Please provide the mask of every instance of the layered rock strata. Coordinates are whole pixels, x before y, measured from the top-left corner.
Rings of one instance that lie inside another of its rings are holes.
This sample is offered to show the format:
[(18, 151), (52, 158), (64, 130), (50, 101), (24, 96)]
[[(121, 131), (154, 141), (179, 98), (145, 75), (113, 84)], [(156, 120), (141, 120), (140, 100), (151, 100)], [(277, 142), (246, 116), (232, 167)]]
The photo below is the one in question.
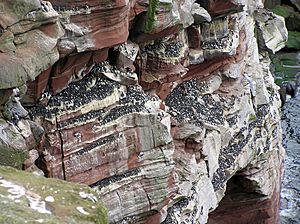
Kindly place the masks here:
[[(283, 47), (287, 36), (282, 19), (264, 10), (260, 1), (170, 1), (160, 0), (138, 1), (60, 1), (50, 0), (51, 3), (40, 1), (28, 6), (22, 15), (43, 15), (46, 19), (40, 20), (36, 17), (28, 22), (31, 28), (22, 32), (38, 31), (44, 37), (37, 39), (27, 35), (24, 44), (33, 40), (44, 46), (38, 53), (49, 51), (47, 61), (32, 53), (30, 63), (18, 56), (18, 41), (1, 41), (9, 52), (1, 51), (0, 56), (8, 58), (21, 69), (33, 68), (30, 72), (20, 73), (4, 69), (0, 86), (1, 101), (0, 128), (0, 153), (6, 157), (0, 164), (10, 165), (7, 158), (13, 159), (16, 167), (51, 177), (88, 185), (95, 189), (108, 210), (109, 223), (229, 223), (230, 219), (237, 223), (248, 223), (256, 221), (260, 223), (274, 223), (278, 221), (279, 192), (284, 151), (281, 144), (281, 136), (278, 89), (269, 70), (270, 62), (267, 51), (274, 52)], [(19, 35), (18, 31), (10, 31), (11, 27), (2, 24), (8, 16), (0, 20), (3, 30), (0, 39), (8, 31)], [(279, 27), (281, 35), (279, 39), (274, 32)], [(246, 211), (251, 211), (242, 219), (238, 218)], [(2, 7), (12, 7), (5, 0)], [(29, 46), (36, 50), (35, 45), (24, 45), (22, 50)], [(27, 6), (28, 2), (20, 0), (21, 4)], [(45, 31), (44, 25), (53, 28)], [(19, 19), (21, 15), (10, 13)], [(49, 19), (50, 11), (54, 15)], [(270, 25), (264, 24), (267, 19)], [(13, 66), (4, 64), (8, 68)]]

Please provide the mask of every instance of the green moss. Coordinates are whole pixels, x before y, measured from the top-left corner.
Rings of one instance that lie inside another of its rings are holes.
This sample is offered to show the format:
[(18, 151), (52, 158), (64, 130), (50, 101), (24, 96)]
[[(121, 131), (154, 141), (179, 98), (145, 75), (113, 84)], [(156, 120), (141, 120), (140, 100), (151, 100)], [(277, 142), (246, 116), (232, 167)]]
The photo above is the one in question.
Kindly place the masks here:
[(249, 114), (248, 117), (248, 121), (251, 122), (256, 120), (257, 118), (255, 114)]
[(297, 66), (299, 66), (300, 61), (297, 57), (297, 53), (291, 52), (285, 53), (287, 52), (280, 52), (272, 56), (271, 54), (271, 57), (272, 63), (274, 67), (274, 70), (276, 78), (275, 82), (279, 85), (283, 82), (289, 81), (294, 79), (298, 71), (300, 70), (296, 67), (284, 67), (284, 65)]
[(173, 4), (167, 3), (162, 3), (159, 5), (167, 11), (170, 12), (172, 10)]
[(296, 31), (300, 29), (300, 16), (299, 12), (295, 11), (293, 7), (287, 6), (285, 5), (281, 6), (279, 5), (272, 9), (272, 10), (275, 14), (279, 15), (285, 18), (285, 20), (286, 26), (289, 31)]
[[(107, 212), (101, 203), (87, 198), (85, 199), (80, 196), (78, 192), (83, 192), (89, 194), (90, 196), (99, 200), (97, 193), (87, 186), (49, 178), (39, 177), (33, 174), (17, 170), (13, 168), (0, 166), (0, 198), (1, 196), (0, 205), (1, 212), (0, 219), (0, 223), (25, 223), (26, 220), (29, 223), (36, 223), (36, 220), (43, 219), (45, 223), (53, 223), (57, 224), (64, 223), (91, 223), (104, 224), (108, 223)], [(54, 202), (46, 202), (46, 208), (51, 211), (52, 214), (45, 214), (37, 212), (28, 206), (28, 199), (24, 196), (20, 197), (17, 203), (8, 196), (9, 195), (8, 188), (4, 187), (1, 183), (3, 179), (21, 187), (25, 189), (26, 194), (34, 195), (35, 198), (39, 198), (42, 202), (47, 196), (51, 196), (54, 198)], [(77, 209), (80, 205), (88, 214), (81, 214)]]
[(16, 49), (14, 43), (13, 44), (14, 37), (13, 33), (12, 33), (8, 31), (4, 33), (0, 36), (0, 51), (5, 52), (7, 52), (12, 51)]
[(256, 25), (254, 28), (254, 36), (257, 40), (258, 38), (258, 30)]
[(294, 12), (293, 8), (288, 6), (277, 5), (277, 6), (272, 9), (272, 13), (273, 11), (274, 13), (283, 17), (286, 18), (292, 15)]
[(9, 166), (19, 169), (22, 169), (22, 166), (24, 162), (28, 156), (28, 152), (26, 151), (11, 150), (6, 148), (0, 148), (0, 165)]
[(20, 18), (24, 17), (27, 13), (36, 9), (39, 7), (39, 1), (37, 0), (26, 1), (22, 0), (14, 0), (13, 2), (8, 5), (15, 14)]
[(287, 48), (295, 49), (300, 50), (300, 32), (294, 31), (289, 31), (288, 34), (288, 40), (286, 44)]
[(159, 0), (149, 0), (149, 4), (147, 14), (147, 18), (145, 26), (145, 31), (146, 33), (150, 33), (154, 26), (155, 20), (155, 18), (156, 10), (158, 6)]

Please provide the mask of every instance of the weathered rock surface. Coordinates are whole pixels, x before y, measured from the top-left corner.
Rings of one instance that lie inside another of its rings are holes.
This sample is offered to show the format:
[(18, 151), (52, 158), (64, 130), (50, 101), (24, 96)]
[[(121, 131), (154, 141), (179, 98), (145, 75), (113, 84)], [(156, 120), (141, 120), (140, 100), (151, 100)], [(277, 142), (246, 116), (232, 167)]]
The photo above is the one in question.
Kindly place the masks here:
[(72, 183), (68, 183), (60, 180), (49, 179), (31, 174), (11, 168), (0, 166), (0, 194), (1, 198), (0, 203), (1, 212), (0, 219), (0, 223), (87, 223), (96, 223), (103, 224), (107, 223), (107, 211), (101, 202), (97, 193), (86, 186)]
[[(33, 111), (33, 115), (39, 120), (46, 130), (46, 140), (49, 146), (44, 152), (46, 161), (49, 165), (49, 176), (54, 177), (66, 178), (68, 180), (90, 184), (94, 183), (101, 179), (108, 177), (113, 173), (121, 173), (129, 169), (137, 168), (138, 156), (141, 150), (146, 150), (143, 144), (144, 138), (138, 134), (147, 135), (144, 131), (150, 129), (149, 134), (153, 132), (154, 136), (153, 142), (147, 146), (149, 149), (170, 143), (172, 137), (163, 137), (168, 134), (167, 124), (168, 124), (166, 115), (161, 112), (158, 117), (160, 101), (157, 98), (145, 95), (139, 86), (123, 86), (115, 82), (108, 79), (100, 73), (96, 73), (85, 77), (81, 81), (70, 84), (68, 88), (57, 95), (51, 98), (47, 107), (38, 107)], [(158, 130), (165, 130), (166, 133), (160, 137), (156, 135), (155, 129), (151, 131), (152, 126), (157, 119)], [(101, 178), (97, 175), (93, 176), (101, 170)], [(74, 93), (81, 93), (81, 96), (77, 94), (75, 98)], [(160, 120), (167, 122), (166, 126)], [(116, 150), (111, 150), (113, 146)], [(124, 152), (120, 154), (119, 150)], [(89, 159), (93, 158), (93, 162)]]
[(274, 53), (278, 51), (284, 47), (286, 42), (288, 38), (288, 34), (287, 30), (285, 26), (284, 18), (264, 9), (260, 9), (255, 12), (255, 19), (257, 24), (258, 34), (258, 38), (260, 42), (260, 44), (270, 50)]
[(5, 89), (18, 87), (29, 81), (34, 80), (40, 73), (48, 68), (58, 60), (59, 56), (56, 45), (59, 38), (63, 35), (63, 31), (58, 21), (58, 13), (53, 9), (51, 5), (45, 2), (33, 1), (30, 3), (24, 0), (17, 0), (12, 5), (11, 1), (1, 1), (0, 6), (1, 11), (0, 20), (1, 35), (0, 54), (1, 65), (0, 76), (0, 89)]
[(247, 4), (246, 1), (237, 1), (231, 0), (227, 1), (217, 0), (202, 0), (200, 3), (204, 8), (208, 10), (209, 14), (213, 17), (221, 17), (226, 16), (230, 14), (232, 14), (243, 11), (243, 4)]
[[(278, 154), (279, 151), (273, 151), (257, 158), (257, 160), (252, 162), (247, 168), (238, 172), (232, 179), (228, 181), (228, 186), (224, 198), (217, 209), (209, 215), (209, 224), (220, 223), (224, 224), (229, 223), (241, 224), (246, 223), (279, 223), (279, 219), (278, 208), (280, 204), (280, 177), (282, 173), (281, 168), (274, 167), (281, 163), (280, 159), (283, 155)], [(273, 177), (277, 178), (275, 183)]]
[[(192, 10), (195, 0), (180, 1), (178, 0), (174, 1), (166, 0), (150, 0), (145, 2), (148, 7), (147, 14), (144, 15), (138, 23), (138, 30), (143, 32), (152, 34), (157, 33), (163, 30), (180, 24), (185, 28), (192, 24), (194, 21)], [(202, 14), (207, 17), (207, 12), (204, 10), (198, 12), (198, 14)]]
[[(279, 196), (282, 162), (284, 151), (281, 144), (281, 136), (278, 89), (269, 70), (270, 62), (267, 50), (273, 53), (282, 47), (286, 38), (284, 24), (280, 18), (262, 10), (262, 1), (243, 0), (239, 1), (171, 1), (167, 0), (133, 1), (122, 0), (92, 1), (51, 1), (57, 13), (52, 25), (59, 20), (65, 31), (64, 37), (55, 40), (54, 49), (59, 50), (59, 58), (44, 68), (33, 82), (27, 83), (27, 91), (20, 86), (24, 81), (12, 86), (4, 86), (1, 91), (1, 121), (4, 127), (0, 137), (8, 137), (3, 145), (8, 145), (11, 151), (24, 147), (27, 157), (18, 161), (18, 166), (39, 174), (43, 171), (46, 176), (88, 185), (95, 189), (108, 210), (109, 223), (220, 223), (222, 219), (226, 223), (234, 219), (236, 223), (274, 223), (278, 221)], [(20, 146), (11, 144), (12, 138), (18, 136)], [(280, 36), (273, 38), (275, 28), (280, 28)], [(259, 30), (260, 45), (255, 35), (255, 29)], [(29, 107), (24, 109), (20, 101)], [(269, 25), (263, 24), (267, 17)]]
[(35, 161), (38, 157), (38, 156), (32, 161), (30, 161), (31, 157), (32, 157), (29, 152), (35, 148), (39, 143), (44, 131), (42, 127), (28, 119), (22, 118), (24, 119), (17, 118), (16, 113), (12, 113), (13, 118), (12, 122), (7, 117), (6, 119), (0, 118), (0, 164), (14, 167), (20, 169), (23, 167), (25, 162), (29, 159), (27, 162), (26, 169), (33, 166)]
[(130, 2), (126, 0), (116, 1), (118, 0), (112, 0), (100, 2), (96, 1), (65, 1), (63, 2), (55, 0), (50, 0), (54, 8), (60, 14), (60, 20), (65, 30), (65, 35), (60, 42), (60, 51), (71, 48), (70, 51), (81, 52), (100, 49), (112, 46), (127, 41), (128, 33)]
[(8, 124), (4, 119), (0, 119), (0, 128), (1, 132), (0, 137), (0, 161), (1, 165), (5, 165), (15, 167), (21, 169), (24, 162), (28, 155), (28, 148), (26, 144), (25, 140), (22, 135), (18, 131), (15, 126)]
[(141, 51), (141, 57), (140, 62), (141, 70), (142, 78), (141, 76), (142, 86), (146, 89), (153, 89), (158, 87), (162, 84), (168, 82), (177, 80), (181, 78), (187, 71), (186, 67), (188, 62), (188, 50), (187, 33), (183, 30), (177, 34), (168, 36), (164, 38), (158, 39), (147, 45)]

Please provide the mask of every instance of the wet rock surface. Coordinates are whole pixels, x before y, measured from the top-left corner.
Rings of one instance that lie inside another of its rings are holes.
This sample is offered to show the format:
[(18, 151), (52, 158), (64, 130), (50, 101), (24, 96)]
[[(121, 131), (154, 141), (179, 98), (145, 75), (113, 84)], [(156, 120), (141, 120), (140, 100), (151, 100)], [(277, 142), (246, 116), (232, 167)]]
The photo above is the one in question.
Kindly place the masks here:
[(286, 150), (285, 169), (282, 187), (281, 192), (281, 203), (280, 220), (282, 224), (295, 223), (295, 224), (300, 222), (299, 214), (300, 200), (300, 186), (299, 182), (300, 164), (299, 152), (300, 148), (300, 131), (299, 126), (300, 122), (299, 113), (300, 106), (299, 102), (300, 98), (299, 91), (295, 98), (292, 98), (288, 100), (283, 108), (282, 118), (283, 138), (283, 144)]

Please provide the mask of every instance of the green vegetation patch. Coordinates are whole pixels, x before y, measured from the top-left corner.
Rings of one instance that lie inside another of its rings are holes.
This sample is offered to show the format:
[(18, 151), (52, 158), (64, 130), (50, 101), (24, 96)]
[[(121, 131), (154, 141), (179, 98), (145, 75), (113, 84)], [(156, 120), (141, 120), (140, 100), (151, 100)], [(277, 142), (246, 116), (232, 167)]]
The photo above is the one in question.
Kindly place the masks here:
[(255, 114), (249, 114), (248, 117), (248, 121), (251, 122), (255, 121), (257, 118)]
[(97, 193), (87, 186), (78, 184), (65, 182), (65, 181), (37, 176), (33, 174), (17, 170), (13, 168), (0, 166), (0, 207), (1, 211), (0, 218), (0, 223), (14, 224), (33, 223), (48, 223), (63, 224), (61, 223), (75, 224), (79, 223), (90, 224), (95, 223), (100, 224), (104, 224), (108, 223), (107, 212), (105, 208), (100, 201)]
[(288, 34), (288, 40), (286, 44), (287, 48), (295, 49), (300, 50), (300, 32), (294, 31), (289, 31)]
[(294, 9), (292, 7), (288, 6), (276, 5), (278, 6), (275, 6), (272, 10), (274, 13), (283, 17), (286, 18), (290, 17), (291, 15), (295, 13)]
[(19, 169), (22, 169), (23, 164), (27, 157), (28, 157), (28, 153), (27, 151), (11, 150), (13, 149), (4, 148), (0, 148), (0, 165), (9, 166)]
[[(274, 67), (274, 70), (276, 78), (275, 82), (279, 85), (283, 82), (289, 81), (294, 79), (299, 70), (298, 66), (300, 65), (300, 62), (298, 58), (297, 52), (279, 52), (276, 54), (271, 56), (272, 63)], [(292, 67), (287, 67), (287, 66), (291, 66)]]
[(282, 6), (279, 5), (275, 7), (271, 10), (276, 14), (279, 15), (285, 18), (286, 26), (289, 31), (300, 31), (300, 13), (296, 11), (292, 7), (284, 5)]
[(147, 18), (145, 26), (145, 31), (146, 33), (150, 33), (152, 30), (153, 29), (156, 18), (155, 19), (156, 10), (158, 6), (159, 2), (159, 0), (149, 0), (149, 4), (147, 14)]

